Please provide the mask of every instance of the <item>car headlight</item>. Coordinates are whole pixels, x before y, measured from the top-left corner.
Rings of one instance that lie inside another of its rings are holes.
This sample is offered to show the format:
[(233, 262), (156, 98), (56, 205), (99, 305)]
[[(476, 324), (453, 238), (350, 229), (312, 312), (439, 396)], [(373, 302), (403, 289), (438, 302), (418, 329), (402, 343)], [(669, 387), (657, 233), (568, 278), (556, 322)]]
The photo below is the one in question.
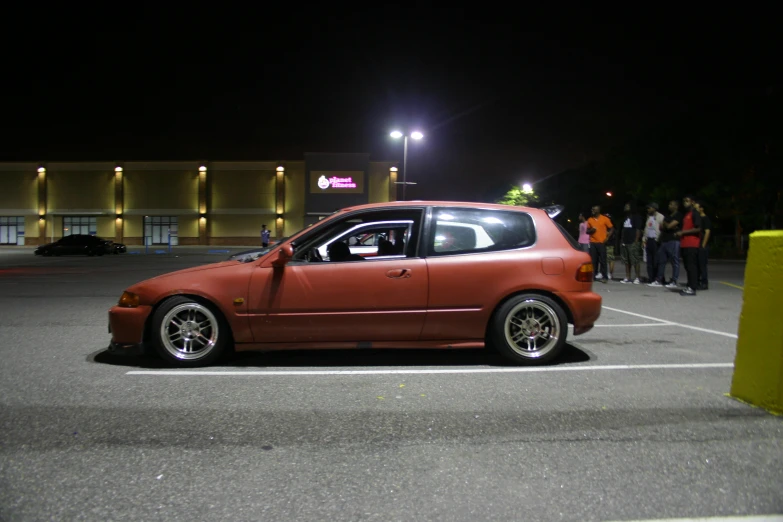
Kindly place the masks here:
[(140, 299), (138, 295), (131, 292), (125, 291), (122, 295), (118, 302), (118, 306), (131, 308), (138, 307)]

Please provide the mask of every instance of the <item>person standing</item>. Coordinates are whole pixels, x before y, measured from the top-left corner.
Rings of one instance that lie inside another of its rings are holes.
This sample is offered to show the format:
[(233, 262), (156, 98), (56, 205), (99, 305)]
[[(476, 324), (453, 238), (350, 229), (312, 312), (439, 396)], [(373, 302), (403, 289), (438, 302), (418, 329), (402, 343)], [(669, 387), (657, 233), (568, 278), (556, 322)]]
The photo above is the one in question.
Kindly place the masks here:
[(606, 249), (607, 242), (611, 237), (614, 231), (611, 220), (606, 216), (602, 214), (600, 206), (596, 205), (591, 208), (592, 215), (587, 221), (587, 232), (590, 236), (590, 251), (594, 268), (598, 272), (595, 279), (606, 283), (609, 277), (608, 272)]
[[(624, 209), (625, 217), (622, 230), (620, 234), (620, 254), (625, 266), (625, 278), (620, 282), (626, 284), (641, 284), (641, 279), (640, 266), (642, 257), (641, 242), (643, 223), (642, 218), (635, 211), (634, 205), (630, 202), (625, 204)], [(636, 278), (632, 280), (632, 268), (635, 268)]]
[(579, 229), (578, 242), (580, 249), (586, 252), (590, 253), (590, 236), (587, 232), (588, 225), (584, 213), (580, 213), (578, 217), (579, 219)]
[(703, 201), (700, 200), (693, 203), (694, 207), (698, 212), (701, 219), (701, 231), (699, 253), (699, 269), (698, 286), (697, 290), (708, 290), (709, 286), (708, 281), (708, 257), (709, 253), (708, 244), (711, 233), (711, 221), (706, 212)]
[(696, 290), (698, 286), (698, 276), (699, 250), (701, 230), (701, 218), (699, 214), (693, 206), (693, 199), (690, 195), (683, 198), (683, 205), (685, 210), (682, 220), (682, 229), (674, 234), (679, 238), (683, 260), (688, 278), (687, 287), (679, 293), (683, 296), (689, 296), (696, 295)]
[(657, 273), (657, 263), (656, 259), (661, 231), (661, 226), (665, 217), (658, 211), (658, 203), (652, 202), (647, 205), (647, 216), (645, 224), (643, 243), (646, 260), (647, 270), (647, 282), (650, 283), (655, 280)]
[(677, 282), (679, 275), (680, 242), (677, 233), (681, 229), (682, 217), (679, 211), (679, 204), (677, 200), (673, 200), (669, 202), (669, 207), (670, 214), (664, 218), (661, 226), (660, 243), (656, 260), (658, 266), (656, 279), (647, 285), (655, 288), (663, 286), (665, 271), (667, 262), (671, 262), (672, 266), (672, 278), (669, 284), (666, 285), (667, 288), (677, 288)]
[(269, 246), (270, 236), (270, 231), (267, 229), (266, 224), (262, 224), (261, 235), (261, 239), (262, 247), (267, 247)]
[[(606, 246), (606, 255), (608, 267), (608, 280), (610, 281), (614, 279), (614, 275), (615, 261), (616, 257), (620, 255), (619, 251), (620, 245), (619, 240), (621, 235), (619, 234), (612, 234), (611, 237), (607, 237)], [(605, 215), (610, 221), (614, 219), (611, 214), (607, 213)]]

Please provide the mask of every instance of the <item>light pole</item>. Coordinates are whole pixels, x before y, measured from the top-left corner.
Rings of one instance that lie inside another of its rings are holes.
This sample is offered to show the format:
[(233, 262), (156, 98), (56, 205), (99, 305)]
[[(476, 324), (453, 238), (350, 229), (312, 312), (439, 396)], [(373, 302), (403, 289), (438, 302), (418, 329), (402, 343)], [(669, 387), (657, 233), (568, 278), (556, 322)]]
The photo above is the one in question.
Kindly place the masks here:
[[(395, 139), (404, 138), (404, 147), (403, 170), (403, 190), (402, 199), (405, 200), (406, 198), (406, 189), (407, 183), (406, 179), (407, 175), (407, 156), (408, 138), (408, 134), (404, 134), (400, 131), (396, 130), (390, 133), (390, 136)], [(410, 133), (410, 137), (415, 140), (419, 140), (423, 138), (423, 133), (416, 131)]]

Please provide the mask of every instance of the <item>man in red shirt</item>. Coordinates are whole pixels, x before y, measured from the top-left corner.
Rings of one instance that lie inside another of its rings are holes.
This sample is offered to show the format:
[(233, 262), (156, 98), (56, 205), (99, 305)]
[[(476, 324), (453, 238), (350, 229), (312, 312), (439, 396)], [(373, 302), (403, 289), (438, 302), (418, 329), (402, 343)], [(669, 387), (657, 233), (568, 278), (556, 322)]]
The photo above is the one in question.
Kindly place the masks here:
[(600, 206), (592, 206), (591, 211), (592, 215), (587, 221), (587, 232), (590, 236), (590, 251), (595, 272), (598, 272), (600, 266), (601, 271), (595, 279), (606, 283), (608, 279), (608, 271), (606, 249), (606, 245), (614, 231), (611, 220), (606, 216), (601, 213)]
[(683, 198), (683, 204), (685, 211), (683, 217), (682, 229), (675, 234), (680, 240), (680, 249), (688, 278), (687, 287), (679, 293), (683, 296), (689, 296), (696, 295), (696, 289), (698, 286), (698, 266), (701, 226), (701, 219), (700, 215), (693, 206), (693, 199), (690, 195)]

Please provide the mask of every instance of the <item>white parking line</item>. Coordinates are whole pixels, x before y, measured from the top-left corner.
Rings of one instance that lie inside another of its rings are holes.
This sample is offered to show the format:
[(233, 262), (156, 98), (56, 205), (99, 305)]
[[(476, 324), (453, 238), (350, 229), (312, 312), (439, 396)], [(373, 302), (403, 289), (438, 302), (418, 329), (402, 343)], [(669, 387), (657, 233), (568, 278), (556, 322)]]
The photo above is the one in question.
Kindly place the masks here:
[(601, 308), (608, 310), (617, 312), (650, 320), (657, 321), (662, 324), (667, 325), (671, 325), (704, 332), (736, 339), (738, 336), (734, 334), (694, 326), (670, 321), (636, 313), (618, 309), (605, 306)]
[[(747, 516), (725, 517), (682, 518), (650, 518), (642, 520), (629, 520), (623, 522), (780, 522), (783, 521), (783, 516), (775, 515), (749, 515)], [(622, 522), (624, 521), (615, 521), (618, 522)]]
[[(647, 327), (652, 326), (671, 325), (675, 325), (675, 323), (668, 322), (662, 323), (657, 322), (653, 323), (647, 323), (625, 324), (596, 324), (593, 326), (597, 328), (600, 327)], [(573, 327), (572, 324), (568, 326)]]
[(540, 373), (574, 371), (629, 370), (676, 369), (733, 368), (734, 363), (697, 363), (695, 364), (652, 364), (630, 365), (580, 366), (530, 367), (494, 368), (404, 369), (372, 370), (280, 370), (276, 371), (260, 370), (227, 370), (223, 371), (205, 370), (146, 370), (128, 371), (125, 375), (178, 376), (326, 376), (423, 374), (427, 375), (434, 374), (529, 373)]

